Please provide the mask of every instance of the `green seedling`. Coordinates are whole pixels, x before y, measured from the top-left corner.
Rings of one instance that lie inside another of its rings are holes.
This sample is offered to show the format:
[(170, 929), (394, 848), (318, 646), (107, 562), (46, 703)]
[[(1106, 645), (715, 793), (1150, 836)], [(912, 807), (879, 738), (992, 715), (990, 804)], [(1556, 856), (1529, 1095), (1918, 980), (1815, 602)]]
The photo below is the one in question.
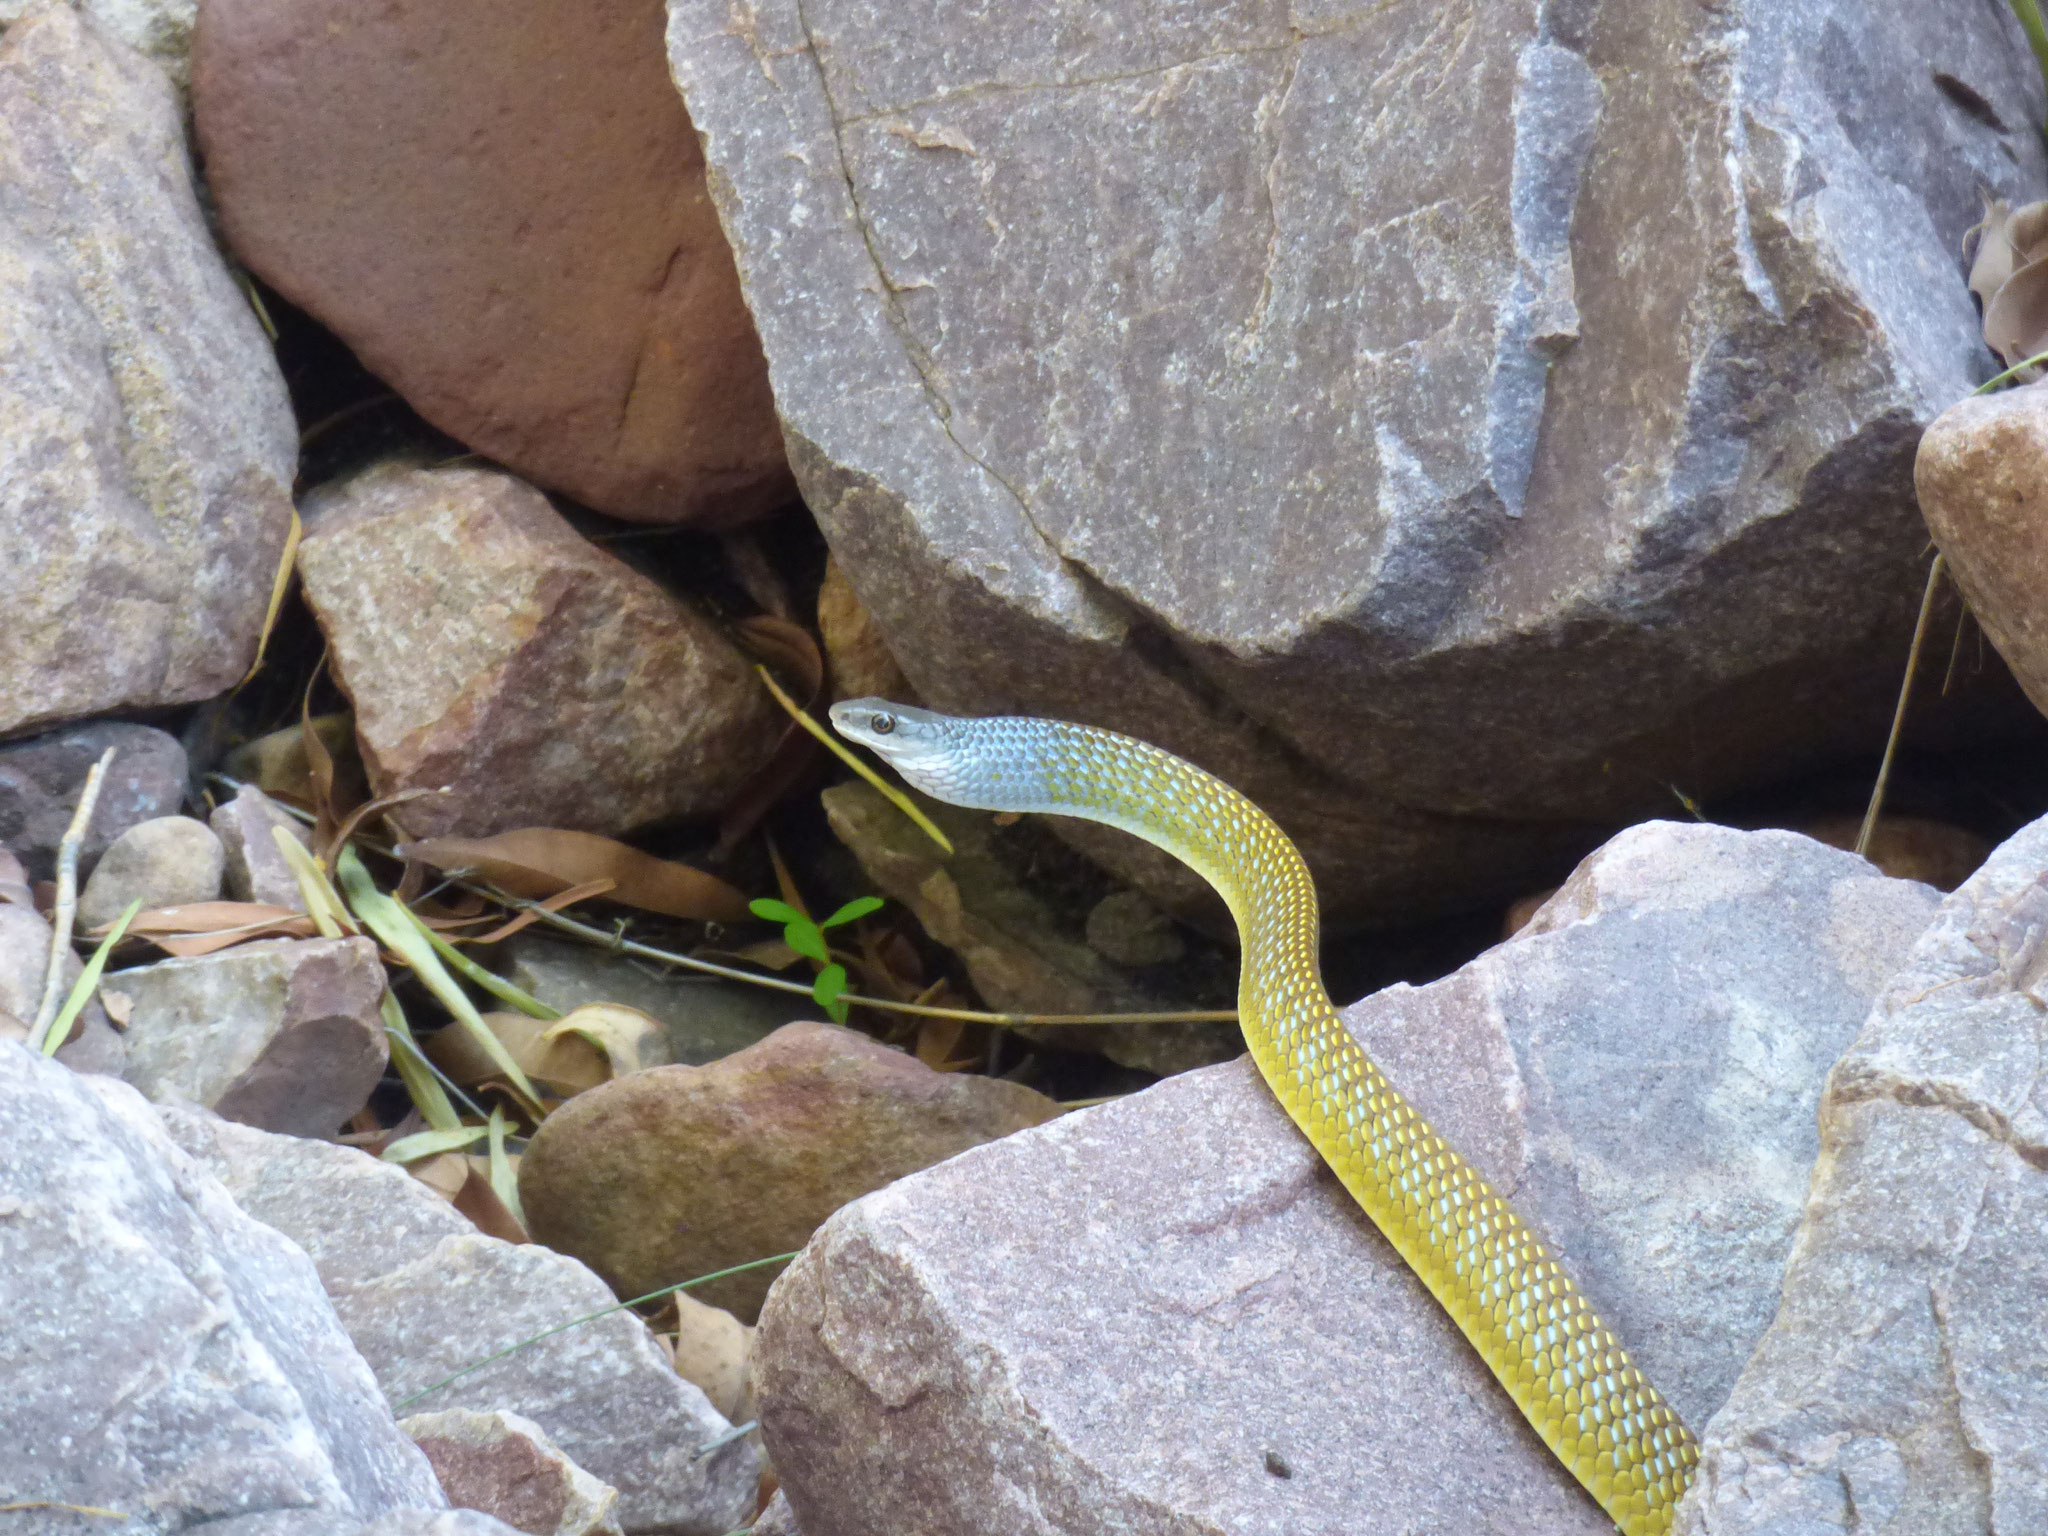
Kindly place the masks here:
[(811, 994), (835, 1023), (845, 1024), (848, 1010), (842, 998), (848, 979), (845, 967), (831, 958), (824, 931), (850, 923), (881, 908), (884, 903), (880, 897), (869, 896), (850, 901), (819, 923), (789, 904), (774, 898), (758, 898), (749, 903), (750, 910), (759, 918), (784, 924), (784, 940), (793, 951), (820, 966)]

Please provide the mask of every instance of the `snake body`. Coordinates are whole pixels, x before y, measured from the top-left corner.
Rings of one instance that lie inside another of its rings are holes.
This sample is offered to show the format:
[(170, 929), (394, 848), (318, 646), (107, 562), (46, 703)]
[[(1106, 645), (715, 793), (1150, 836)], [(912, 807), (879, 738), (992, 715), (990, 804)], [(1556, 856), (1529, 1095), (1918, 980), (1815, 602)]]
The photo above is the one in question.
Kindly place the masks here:
[(1208, 773), (1145, 742), (1094, 728), (1028, 717), (962, 718), (869, 698), (833, 706), (832, 718), (841, 733), (874, 749), (920, 791), (963, 807), (1066, 815), (1121, 827), (1186, 862), (1220, 892), (1241, 935), (1240, 1022), (1251, 1056), (1286, 1112), (1465, 1335), (1539, 1436), (1627, 1536), (1664, 1536), (1699, 1459), (1695, 1440), (1530, 1227), (1395, 1089), (1344, 1028), (1319, 977), (1318, 910), (1310, 872), (1291, 840), (1255, 804)]

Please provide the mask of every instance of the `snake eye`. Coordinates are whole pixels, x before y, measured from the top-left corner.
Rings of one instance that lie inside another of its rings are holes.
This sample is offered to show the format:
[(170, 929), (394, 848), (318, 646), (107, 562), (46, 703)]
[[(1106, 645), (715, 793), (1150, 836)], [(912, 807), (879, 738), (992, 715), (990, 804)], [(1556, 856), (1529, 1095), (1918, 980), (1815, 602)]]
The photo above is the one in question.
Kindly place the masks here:
[(897, 723), (896, 716), (884, 713), (876, 713), (870, 717), (869, 726), (873, 733), (879, 735), (887, 735), (893, 733)]

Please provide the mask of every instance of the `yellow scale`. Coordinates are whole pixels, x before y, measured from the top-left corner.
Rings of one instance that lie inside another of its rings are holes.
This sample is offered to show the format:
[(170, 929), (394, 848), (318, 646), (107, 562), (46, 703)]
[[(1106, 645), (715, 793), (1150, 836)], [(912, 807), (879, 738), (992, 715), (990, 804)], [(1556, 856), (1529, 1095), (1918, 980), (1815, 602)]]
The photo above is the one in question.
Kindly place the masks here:
[(1288, 1114), (1465, 1335), (1543, 1440), (1627, 1536), (1663, 1536), (1698, 1463), (1697, 1443), (1528, 1225), (1391, 1085), (1343, 1027), (1319, 976), (1318, 911), (1311, 875), (1296, 848), (1260, 808), (1215, 777), (1147, 743), (1095, 728), (1025, 717), (967, 719), (868, 698), (832, 707), (837, 729), (886, 757), (913, 786), (951, 804), (999, 811), (1062, 814), (1120, 827), (1186, 862), (1218, 890), (1241, 934), (1240, 1024), (1251, 1055)]

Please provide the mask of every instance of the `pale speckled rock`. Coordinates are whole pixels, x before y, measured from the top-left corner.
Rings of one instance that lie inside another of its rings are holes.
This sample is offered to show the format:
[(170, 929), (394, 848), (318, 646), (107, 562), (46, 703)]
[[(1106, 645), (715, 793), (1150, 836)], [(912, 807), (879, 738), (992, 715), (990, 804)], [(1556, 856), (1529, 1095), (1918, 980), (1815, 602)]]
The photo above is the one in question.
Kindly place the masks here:
[[(1186, 1005), (1186, 993), (1161, 995), (1085, 941), (1047, 900), (1033, 891), (999, 853), (988, 815), (914, 797), (954, 845), (947, 855), (872, 786), (851, 780), (824, 790), (822, 800), (831, 830), (855, 856), (873, 886), (911, 910), (932, 940), (956, 954), (989, 1007), (1000, 1011), (1052, 1014), (1161, 1011)], [(1096, 1050), (1115, 1062), (1165, 1075), (1227, 1060), (1243, 1050), (1241, 1034), (1232, 1024), (1176, 1023), (1019, 1029), (1022, 1036), (1065, 1048)]]
[[(199, 0), (83, 0), (79, 6), (122, 43), (155, 61), (175, 83), (182, 87), (188, 82), (192, 31)], [(38, 0), (0, 0), (0, 28), (34, 10)]]
[[(939, 1071), (857, 1032), (824, 1023), (794, 1023), (740, 1053), (703, 1067), (667, 1066), (632, 1074), (577, 1095), (548, 1117), (529, 1143), (520, 1167), (520, 1200), (534, 1238), (588, 1262), (624, 1298), (802, 1246), (835, 1209), (893, 1180), (1058, 1114), (1055, 1102), (1017, 1083)], [(757, 1270), (693, 1288), (697, 1297), (752, 1321), (773, 1275)]]
[(529, 1536), (621, 1536), (613, 1514), (618, 1492), (579, 1467), (532, 1421), (509, 1411), (449, 1410), (406, 1417), (399, 1424), (428, 1457), (445, 1494), (458, 1507), (486, 1511)]
[(0, 485), (0, 611), (7, 614), (10, 642), (0, 649), (0, 735), (117, 708), (164, 705), (206, 698), (231, 686), (250, 664), (288, 530), (298, 433), (270, 345), (212, 242), (194, 195), (179, 100), (162, 73), (77, 12), (54, 1), (34, 8), (0, 37), (0, 371), (0, 454), (13, 468)]
[(310, 849), (311, 837), (307, 826), (290, 816), (256, 785), (244, 784), (233, 798), (215, 807), (208, 824), (220, 839), (225, 856), (224, 885), (232, 899), (283, 906), (294, 911), (303, 908), (304, 897), (293, 871), (274, 839), (273, 829), (281, 827), (299, 844)]
[(697, 1450), (731, 1428), (696, 1387), (681, 1379), (644, 1324), (631, 1312), (615, 1312), (538, 1341), (411, 1404), (406, 1399), (487, 1355), (611, 1305), (615, 1298), (598, 1278), (573, 1259), (536, 1245), (515, 1246), (480, 1234), (453, 1207), (395, 1166), (345, 1147), (260, 1132), (187, 1107), (165, 1106), (160, 1111), (170, 1135), (222, 1179), (241, 1208), (299, 1243), (313, 1259), (336, 1311), (388, 1397), (402, 1411), (511, 1410), (535, 1422), (579, 1466), (619, 1491), (618, 1518), (626, 1531), (678, 1536), (726, 1536), (754, 1509), (759, 1455), (744, 1439), (699, 1458)]
[(1782, 1305), (1722, 1409), (1704, 1429), (1700, 1475), (1678, 1522), (1683, 1536), (1803, 1536), (1824, 1532), (1894, 1532), (1922, 1536), (2018, 1536), (2048, 1529), (2048, 1208), (2048, 1011), (2041, 988), (2048, 948), (2048, 820), (2020, 831), (1951, 897), (1890, 979), (1853, 1046), (1831, 1072), (1819, 1109), (1821, 1156), (1785, 1274)]
[(54, 879), (56, 851), (74, 813), (88, 773), (109, 746), (116, 750), (79, 853), (81, 879), (89, 875), (100, 854), (124, 832), (143, 821), (176, 813), (185, 795), (188, 766), (186, 752), (175, 737), (150, 727), (112, 722), (82, 726), (0, 748), (0, 844), (19, 856), (32, 880)]
[[(28, 1025), (36, 1017), (47, 972), (53, 931), (48, 921), (29, 908), (0, 902), (0, 1012)], [(57, 1050), (57, 1059), (75, 1070), (121, 1076), (126, 1061), (123, 1037), (113, 1028), (96, 991), (81, 1012), (68, 1042)], [(67, 955), (64, 965), (64, 982), (67, 992), (83, 970), (83, 961), (74, 953)]]
[(1982, 627), (2036, 706), (2048, 712), (2048, 559), (2048, 535), (2043, 532), (2044, 508), (2048, 508), (2048, 384), (2037, 384), (1956, 403), (1931, 426), (1921, 442), (1914, 474), (1926, 523)]
[(195, 122), (227, 236), (250, 268), (322, 321), (429, 420), (494, 460), (606, 513), (648, 521), (728, 525), (785, 504), (793, 495), (760, 349), (706, 185), (701, 150), (662, 56), (662, 0), (399, 0), (366, 7), (324, 0), (206, 0), (193, 58)]
[(130, 827), (108, 847), (88, 877), (78, 899), (77, 916), (80, 931), (88, 933), (113, 922), (131, 902), (139, 900), (145, 910), (216, 900), (221, 895), (226, 858), (221, 841), (206, 823), (182, 816), (165, 816)]
[(752, 1528), (752, 1536), (802, 1536), (785, 1494), (778, 1490)]
[(433, 470), (384, 465), (307, 497), (299, 566), (307, 598), (330, 644), (335, 676), (354, 704), (357, 738), (376, 793), (447, 789), (395, 813), (412, 835), (486, 834), (530, 825), (610, 832), (716, 811), (766, 758), (783, 719), (736, 647), (702, 615), (577, 534), (540, 493), (507, 474), (469, 469)]
[(665, 975), (652, 965), (609, 955), (588, 945), (562, 942), (527, 932), (502, 944), (508, 980), (563, 1014), (589, 1003), (620, 1003), (640, 1010), (662, 1022), (674, 1063), (699, 1066), (728, 1056), (760, 1041), (785, 1024), (814, 1015), (817, 1005), (807, 997), (730, 984), (679, 970)]
[[(1456, 1532), (1461, 1536), (1606, 1536), (1613, 1528), (1542, 1446), (1449, 1321), (1317, 1159), (1246, 1061), (1193, 1073), (966, 1154), (850, 1205), (829, 1221), (771, 1292), (756, 1343), (756, 1389), (769, 1450), (806, 1536), (955, 1536), (964, 1531), (1127, 1529), (1248, 1536)], [(1429, 988), (1393, 987), (1347, 1010), (1347, 1024), (1415, 1103), (1555, 1241), (1586, 1290), (1672, 1401), (1704, 1423), (1770, 1317), (1814, 1147), (1813, 1106), (1827, 1067), (1933, 909), (1935, 894), (1795, 835), (1654, 824), (1632, 829), (1587, 861), (1524, 934)]]
[[(1943, 892), (1953, 891), (1982, 865), (1993, 849), (1990, 841), (1955, 824), (1923, 818), (1888, 816), (1880, 818), (1863, 856), (1887, 874), (1896, 878), (1919, 881)], [(1797, 829), (1827, 845), (1853, 851), (1861, 833), (1862, 817), (1826, 817)]]
[(390, 1055), (379, 1008), (387, 980), (374, 941), (359, 938), (260, 940), (199, 957), (176, 958), (114, 974), (106, 985), (127, 994), (133, 1005), (126, 1033), (126, 1079), (152, 1099), (195, 1103), (252, 1126), (304, 1137), (330, 1137), (366, 1102)]
[[(942, 710), (1082, 716), (1192, 757), (1251, 794), (1302, 842), (1335, 917), (1405, 920), (1543, 886), (1614, 825), (1668, 808), (1671, 782), (1709, 796), (1885, 733), (1925, 569), (1909, 471), (1918, 430), (1991, 371), (1956, 252), (1984, 187), (2016, 202), (2043, 195), (2042, 84), (2008, 8), (1831, 0), (1689, 4), (1504, 3), (999, 5), (893, 0), (671, 0), (670, 46), (766, 351), (797, 478), (847, 576), (920, 693)], [(1117, 870), (1172, 883), (1129, 844), (1086, 832)]]
[(94, 1519), (89, 1529), (117, 1536), (153, 1536), (267, 1510), (346, 1517), (351, 1527), (394, 1510), (445, 1505), (425, 1459), (396, 1427), (369, 1370), (344, 1333), (304, 1252), (237, 1208), (215, 1179), (171, 1143), (149, 1107), (131, 1088), (106, 1078), (80, 1076), (0, 1041), (0, 1306), (8, 1321), (0, 1337), (0, 1484), (10, 1501), (48, 1499), (131, 1512), (127, 1520)]

